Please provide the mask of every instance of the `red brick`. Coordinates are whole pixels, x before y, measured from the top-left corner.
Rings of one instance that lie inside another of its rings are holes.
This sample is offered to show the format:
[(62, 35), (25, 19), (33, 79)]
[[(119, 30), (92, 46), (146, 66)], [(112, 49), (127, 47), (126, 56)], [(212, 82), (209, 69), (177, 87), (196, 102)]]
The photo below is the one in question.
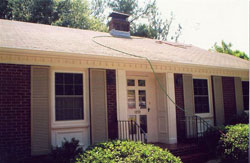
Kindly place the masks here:
[(108, 118), (108, 138), (112, 140), (113, 139), (117, 139), (118, 137), (118, 133), (117, 116), (117, 110), (116, 93), (116, 71), (114, 70), (106, 70), (107, 90), (107, 100)]
[(223, 96), (224, 102), (224, 109), (225, 123), (228, 124), (234, 115), (235, 116), (237, 114), (236, 105), (235, 93), (235, 89), (234, 78), (232, 77), (222, 77)]
[(30, 136), (30, 120), (31, 122), (30, 113), (30, 66), (26, 65), (2, 64), (0, 64), (0, 116), (1, 121), (0, 122), (0, 153), (6, 153), (12, 157), (22, 158), (30, 156), (31, 137)]

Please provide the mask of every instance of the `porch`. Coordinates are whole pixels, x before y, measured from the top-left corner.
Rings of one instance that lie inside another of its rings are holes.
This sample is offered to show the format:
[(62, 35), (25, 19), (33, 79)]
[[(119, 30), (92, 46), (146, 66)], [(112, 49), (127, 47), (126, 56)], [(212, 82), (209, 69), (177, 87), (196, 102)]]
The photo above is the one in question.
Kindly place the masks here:
[(202, 147), (195, 143), (181, 143), (173, 144), (155, 143), (151, 143), (154, 145), (158, 146), (163, 149), (168, 149), (172, 154), (181, 158), (182, 162), (187, 163), (191, 163), (195, 162), (200, 163), (206, 162), (209, 158), (209, 154), (206, 150), (206, 149)]

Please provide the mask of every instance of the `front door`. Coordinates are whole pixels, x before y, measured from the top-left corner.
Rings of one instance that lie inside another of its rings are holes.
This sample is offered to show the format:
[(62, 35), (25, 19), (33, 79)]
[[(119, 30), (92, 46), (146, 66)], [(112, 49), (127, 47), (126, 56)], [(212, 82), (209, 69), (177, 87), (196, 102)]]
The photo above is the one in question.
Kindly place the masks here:
[[(132, 120), (136, 122), (147, 134), (148, 137), (148, 134), (149, 128), (148, 123), (148, 115), (150, 112), (150, 107), (149, 109), (148, 105), (147, 92), (148, 94), (147, 87), (147, 78), (133, 77), (128, 77), (127, 80), (127, 89), (128, 109), (128, 120)], [(135, 134), (135, 133), (130, 131), (130, 134)]]

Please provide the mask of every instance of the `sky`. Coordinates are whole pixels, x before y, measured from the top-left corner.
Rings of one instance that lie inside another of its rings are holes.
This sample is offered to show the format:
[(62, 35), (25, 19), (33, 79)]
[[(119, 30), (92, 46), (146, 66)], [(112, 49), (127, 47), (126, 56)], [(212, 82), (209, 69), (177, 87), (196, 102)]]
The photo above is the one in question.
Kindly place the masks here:
[(249, 55), (249, 0), (157, 0), (157, 5), (160, 11), (164, 17), (168, 18), (172, 10), (175, 18), (174, 22), (176, 26), (179, 22), (183, 28), (182, 33), (179, 39), (179, 42), (187, 44), (191, 44), (199, 47), (204, 49), (208, 49), (212, 47), (215, 42), (220, 43), (222, 39), (227, 43), (232, 42), (232, 49), (237, 49), (243, 51)]

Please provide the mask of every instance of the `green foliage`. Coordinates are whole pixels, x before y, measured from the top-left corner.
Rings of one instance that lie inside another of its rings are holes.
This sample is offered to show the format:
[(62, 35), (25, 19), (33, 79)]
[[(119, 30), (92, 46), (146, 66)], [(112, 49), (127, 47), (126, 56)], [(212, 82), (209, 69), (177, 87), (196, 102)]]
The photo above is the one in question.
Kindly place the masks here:
[(248, 158), (248, 146), (249, 136), (248, 138), (249, 130), (249, 126), (246, 124), (236, 124), (238, 125), (231, 126), (227, 126), (226, 129), (226, 135), (222, 135), (220, 139), (221, 140), (220, 145), (223, 150), (223, 157), (225, 162), (235, 162), (240, 163), (247, 162)]
[(173, 155), (167, 150), (164, 150), (160, 148), (153, 145), (145, 144), (144, 144), (140, 142), (126, 141), (122, 141), (118, 140), (116, 141), (106, 142), (91, 146), (82, 154), (77, 158), (75, 163), (96, 162), (105, 162), (107, 163), (126, 162), (130, 163), (135, 162), (154, 162), (175, 163), (181, 163), (181, 160)]
[(83, 152), (82, 148), (79, 145), (79, 141), (74, 138), (72, 138), (70, 142), (65, 139), (65, 141), (63, 142), (61, 147), (57, 147), (54, 149), (52, 149), (52, 154), (51, 154), (53, 158), (53, 162), (58, 163), (69, 163), (73, 161), (77, 155)]
[(1, 15), (1, 17), (4, 17), (8, 19), (22, 21), (32, 21), (30, 20), (32, 16), (31, 12), (33, 4), (33, 1), (31, 0), (8, 0), (6, 4), (6, 7), (3, 11), (3, 12), (6, 11), (6, 13), (5, 15)]
[(87, 0), (10, 0), (6, 1), (4, 0), (2, 4), (0, 4), (0, 18), (4, 18), (6, 19), (22, 21), (54, 25), (69, 27), (75, 28), (95, 30), (102, 31), (107, 31), (107, 28), (105, 24), (101, 22), (98, 18), (91, 16), (91, 11), (89, 8), (89, 4)]
[(95, 17), (90, 16), (90, 12), (88, 4), (89, 3), (85, 0), (66, 0), (64, 1), (59, 1), (58, 4), (57, 12), (59, 19), (52, 23), (54, 25), (69, 27), (75, 28), (86, 29), (102, 31), (107, 31), (107, 27), (97, 19), (93, 18)]
[(30, 21), (32, 22), (44, 24), (50, 24), (52, 23), (54, 18), (53, 15), (54, 12), (56, 7), (53, 0), (34, 0), (32, 3), (31, 9), (30, 10), (31, 14)]
[[(163, 19), (163, 17), (159, 11), (158, 7), (156, 5), (156, 0), (146, 0), (142, 1), (134, 0), (113, 0), (109, 1), (105, 0), (92, 0), (92, 8), (96, 10), (97, 11), (93, 13), (95, 14), (93, 15), (103, 17), (103, 15), (104, 7), (108, 7), (111, 11), (115, 11), (128, 14), (130, 15), (131, 29), (130, 28), (131, 34), (131, 35), (145, 37), (154, 39), (167, 40), (172, 40), (176, 42), (177, 42), (181, 34), (182, 28), (180, 24), (174, 29), (173, 23), (174, 19), (174, 17), (172, 13), (169, 19)], [(140, 23), (143, 22), (145, 23)]]
[(0, 0), (0, 18), (3, 19), (10, 19), (10, 14), (11, 12), (9, 7), (8, 6), (8, 0)]
[[(146, 0), (142, 1), (134, 0), (113, 0), (109, 1), (105, 0), (91, 0), (91, 7), (87, 0), (1, 0), (0, 7), (0, 18), (21, 21), (38, 23), (61, 26), (74, 28), (85, 29), (107, 32), (108, 30), (105, 20), (106, 20), (108, 12), (115, 11), (130, 14), (131, 30), (132, 35), (151, 38), (155, 39), (168, 40), (170, 39), (177, 42), (182, 30), (182, 28), (179, 24), (175, 31), (173, 28), (172, 23), (174, 19), (173, 13), (169, 19), (163, 19), (156, 5), (156, 0)], [(143, 24), (139, 24), (143, 21), (137, 21), (144, 19)], [(242, 55), (238, 51), (237, 55)]]
[(221, 151), (221, 148), (219, 148), (219, 144), (220, 138), (222, 134), (226, 133), (225, 125), (224, 127), (223, 125), (221, 126), (210, 127), (204, 134), (204, 140), (205, 140), (203, 144), (200, 144), (205, 147), (206, 151), (211, 155), (209, 156), (215, 157), (219, 155), (220, 155)]
[(125, 13), (131, 15), (136, 13), (134, 12), (137, 12), (139, 6), (138, 5), (138, 0), (112, 0), (108, 2), (108, 4), (113, 10), (113, 11)]
[(227, 43), (229, 44), (225, 43), (222, 39), (221, 44), (221, 46), (217, 45), (217, 43), (215, 43), (211, 50), (214, 51), (221, 53), (224, 53), (236, 56), (237, 57), (244, 59), (249, 60), (249, 58), (246, 53), (238, 50), (233, 50), (231, 49), (232, 45), (231, 43)]

